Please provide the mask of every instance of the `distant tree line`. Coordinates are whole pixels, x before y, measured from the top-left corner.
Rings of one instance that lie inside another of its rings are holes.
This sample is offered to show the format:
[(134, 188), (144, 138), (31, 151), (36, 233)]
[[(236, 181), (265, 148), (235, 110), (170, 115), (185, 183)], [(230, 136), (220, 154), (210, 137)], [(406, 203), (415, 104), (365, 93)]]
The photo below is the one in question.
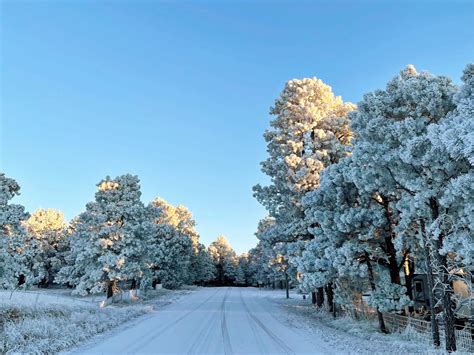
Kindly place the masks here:
[(68, 223), (64, 219), (63, 213), (53, 209), (40, 209), (30, 214), (20, 205), (10, 203), (14, 196), (19, 194), (20, 188), (16, 181), (0, 173), (0, 286), (7, 289), (26, 288), (33, 286), (46, 287), (61, 285), (73, 288), (74, 293), (82, 295), (105, 292), (109, 298), (122, 289), (148, 289), (160, 284), (167, 288), (177, 288), (184, 284), (243, 285), (247, 284), (245, 273), (245, 255), (239, 258), (224, 237), (220, 236), (207, 249), (199, 240), (195, 222), (190, 211), (185, 206), (174, 206), (159, 197), (145, 205), (141, 200), (140, 182), (137, 176), (124, 175), (113, 178), (107, 177), (98, 183), (95, 199), (87, 204), (84, 211)]

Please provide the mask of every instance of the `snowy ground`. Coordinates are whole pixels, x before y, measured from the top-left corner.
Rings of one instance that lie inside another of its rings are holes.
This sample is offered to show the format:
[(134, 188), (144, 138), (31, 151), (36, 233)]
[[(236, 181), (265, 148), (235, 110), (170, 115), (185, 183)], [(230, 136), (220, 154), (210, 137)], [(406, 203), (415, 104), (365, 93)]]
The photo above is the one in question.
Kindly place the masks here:
[(7, 353), (53, 353), (68, 349), (84, 341), (93, 336), (104, 332), (128, 322), (132, 319), (152, 312), (175, 301), (180, 297), (189, 294), (188, 290), (171, 291), (165, 290), (148, 292), (147, 299), (131, 304), (117, 304), (104, 308), (99, 308), (99, 303), (105, 296), (75, 297), (70, 295), (70, 290), (59, 289), (55, 290), (42, 290), (22, 292), (0, 291), (0, 354)]
[(388, 334), (383, 334), (378, 331), (378, 325), (376, 321), (355, 320), (349, 317), (340, 316), (335, 319), (326, 310), (319, 310), (311, 304), (310, 297), (303, 300), (301, 295), (292, 294), (289, 300), (285, 299), (283, 291), (263, 291), (261, 295), (268, 303), (278, 304), (285, 316), (285, 320), (291, 327), (305, 329), (332, 349), (331, 354), (429, 354), (444, 354), (444, 351), (436, 350), (413, 330), (408, 330), (404, 333)]
[[(401, 335), (383, 335), (376, 332), (370, 324), (359, 324), (347, 319), (339, 320), (339, 324), (320, 314), (315, 314), (308, 300), (303, 301), (301, 297), (295, 295), (289, 300), (284, 299), (283, 292), (262, 290), (251, 288), (200, 288), (194, 293), (157, 311), (95, 339), (73, 351), (80, 354), (137, 353), (147, 354), (154, 353), (181, 354), (188, 353), (215, 354), (348, 354), (427, 353), (431, 352), (428, 345), (405, 340)], [(358, 326), (363, 326), (362, 330), (354, 331)]]

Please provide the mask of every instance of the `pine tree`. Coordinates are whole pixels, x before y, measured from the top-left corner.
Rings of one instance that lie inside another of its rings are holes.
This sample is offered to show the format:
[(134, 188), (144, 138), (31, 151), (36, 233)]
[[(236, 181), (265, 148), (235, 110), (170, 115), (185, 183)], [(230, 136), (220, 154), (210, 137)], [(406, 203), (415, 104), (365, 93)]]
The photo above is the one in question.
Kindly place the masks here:
[(472, 65), (466, 67), (463, 77), (464, 85), (454, 97), (455, 109), (430, 121), (425, 132), (409, 139), (405, 145), (405, 151), (399, 155), (405, 165), (395, 173), (395, 177), (403, 189), (402, 197), (398, 206), (402, 213), (401, 231), (405, 243), (413, 243), (413, 230), (418, 221), (423, 239), (418, 248), (428, 248), (433, 255), (430, 259), (432, 265), (427, 265), (428, 269), (433, 267), (439, 285), (443, 285), (441, 301), (443, 307), (446, 336), (446, 349), (453, 352), (456, 348), (454, 331), (453, 292), (451, 285), (457, 269), (467, 266), (472, 262), (473, 255), (472, 218), (474, 195), (473, 150), (472, 145), (474, 134), (473, 127), (474, 111), (473, 107), (474, 99), (473, 90), (474, 82)]
[(189, 283), (193, 282), (195, 277), (194, 270), (191, 270), (191, 262), (195, 252), (194, 244), (198, 242), (198, 235), (194, 228), (195, 223), (191, 216), (190, 212), (182, 206), (174, 207), (160, 197), (150, 203), (149, 207), (152, 211), (152, 221), (157, 227), (152, 242), (152, 258), (153, 284), (162, 283), (164, 287), (173, 289), (178, 287), (185, 283)]
[(270, 281), (270, 275), (271, 271), (269, 267), (269, 259), (262, 242), (258, 242), (257, 246), (248, 252), (248, 274), (249, 282), (247, 283), (257, 286), (267, 285)]
[(216, 280), (219, 285), (226, 285), (231, 284), (235, 281), (238, 264), (237, 256), (235, 252), (227, 240), (223, 235), (219, 235), (214, 243), (209, 244), (208, 251), (214, 263), (216, 270)]
[(71, 248), (70, 264), (62, 268), (57, 278), (58, 282), (67, 283), (75, 287), (75, 292), (84, 295), (88, 293), (95, 293), (107, 291), (107, 297), (111, 297), (117, 289), (119, 281), (133, 282), (145, 276), (147, 270), (146, 266), (148, 259), (148, 246), (154, 227), (147, 218), (146, 210), (140, 199), (141, 194), (138, 176), (124, 175), (112, 179), (107, 177), (98, 184), (98, 190), (95, 195), (95, 201), (86, 204), (86, 211), (80, 214), (72, 223)]
[(258, 185), (254, 187), (254, 195), (274, 219), (275, 223), (260, 234), (260, 240), (265, 240), (264, 244), (277, 246), (276, 254), (288, 256), (290, 265), (296, 265), (307, 241), (313, 238), (307, 229), (304, 218), (304, 210), (301, 201), (305, 194), (319, 187), (320, 174), (325, 167), (336, 162), (347, 155), (351, 136), (347, 114), (356, 107), (350, 103), (344, 103), (340, 97), (334, 96), (330, 87), (317, 78), (312, 79), (290, 80), (269, 112), (276, 117), (270, 122), (271, 128), (264, 133), (269, 158), (262, 163), (262, 171), (271, 178), (271, 185), (264, 187)]
[(334, 96), (330, 87), (317, 78), (300, 80), (290, 80), (275, 103), (270, 112), (275, 118), (270, 122), (271, 128), (266, 131), (264, 136), (266, 141), (269, 158), (262, 163), (262, 171), (273, 179), (271, 185), (264, 187), (258, 185), (254, 187), (255, 196), (276, 220), (274, 227), (279, 231), (273, 234), (275, 241), (290, 242), (303, 238), (308, 235), (302, 222), (303, 214), (301, 199), (305, 193), (319, 187), (319, 176), (324, 167), (333, 163), (347, 155), (347, 146), (350, 141), (349, 121), (346, 114), (354, 109), (354, 105), (343, 102), (341, 98)]
[[(352, 127), (355, 137), (352, 160), (360, 168), (354, 169), (352, 178), (360, 191), (364, 191), (375, 198), (385, 210), (386, 220), (385, 234), (386, 242), (385, 251), (390, 267), (390, 281), (394, 284), (402, 284), (400, 277), (401, 268), (411, 255), (420, 255), (417, 249), (420, 245), (417, 240), (414, 225), (418, 224), (429, 225), (439, 212), (439, 199), (431, 195), (432, 189), (422, 181), (426, 178), (430, 179), (435, 176), (424, 176), (423, 168), (419, 164), (422, 159), (427, 133), (430, 126), (442, 121), (454, 108), (453, 98), (456, 88), (448, 78), (427, 73), (418, 73), (413, 66), (409, 66), (387, 84), (386, 90), (381, 90), (365, 95), (357, 110), (352, 116)], [(446, 328), (448, 339), (452, 338), (453, 329), (449, 324)], [(406, 286), (410, 285), (412, 271), (406, 274)], [(449, 313), (450, 309), (445, 300), (445, 312)]]
[(195, 276), (195, 280), (197, 283), (202, 284), (212, 281), (214, 279), (216, 272), (215, 266), (212, 259), (204, 245), (200, 243), (198, 247), (198, 252), (196, 257), (194, 265), (196, 272)]
[(36, 281), (29, 267), (32, 259), (31, 255), (26, 231), (23, 223), (29, 216), (22, 205), (8, 203), (9, 201), (19, 194), (20, 188), (17, 182), (13, 179), (6, 177), (4, 173), (0, 173), (0, 272), (0, 286), (4, 288), (28, 287)]
[(67, 246), (66, 238), (67, 236), (66, 225), (62, 212), (52, 209), (39, 209), (32, 213), (26, 223), (27, 231), (31, 239), (35, 240), (34, 247), (31, 253), (35, 255), (34, 260), (34, 264), (32, 267), (32, 272), (37, 275), (39, 285), (46, 288), (52, 284), (56, 275), (64, 264), (64, 256)]

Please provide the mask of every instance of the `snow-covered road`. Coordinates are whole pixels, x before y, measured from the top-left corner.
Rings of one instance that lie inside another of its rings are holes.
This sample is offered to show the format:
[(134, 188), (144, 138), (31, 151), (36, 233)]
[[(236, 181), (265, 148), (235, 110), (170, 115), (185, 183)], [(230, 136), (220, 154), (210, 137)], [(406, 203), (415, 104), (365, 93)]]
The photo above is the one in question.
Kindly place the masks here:
[(147, 317), (141, 319), (132, 326), (114, 333), (92, 346), (78, 350), (82, 353), (128, 353), (219, 354), (303, 354), (334, 353), (334, 349), (328, 349), (327, 343), (317, 339), (309, 332), (291, 327), (285, 320), (284, 314), (277, 305), (260, 296), (259, 290), (251, 288), (232, 288), (203, 288), (158, 311)]

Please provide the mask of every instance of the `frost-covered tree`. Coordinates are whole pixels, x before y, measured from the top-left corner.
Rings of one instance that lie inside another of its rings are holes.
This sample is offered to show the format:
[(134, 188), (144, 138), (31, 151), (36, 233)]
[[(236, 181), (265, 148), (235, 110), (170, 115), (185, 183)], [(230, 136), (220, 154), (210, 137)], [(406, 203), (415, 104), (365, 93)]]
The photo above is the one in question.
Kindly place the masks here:
[(259, 185), (254, 187), (254, 195), (274, 219), (275, 223), (260, 234), (260, 240), (265, 240), (264, 244), (278, 245), (277, 255), (288, 255), (290, 264), (297, 264), (291, 261), (300, 257), (306, 241), (312, 239), (304, 220), (304, 209), (300, 201), (306, 193), (319, 187), (320, 174), (325, 167), (336, 162), (348, 154), (347, 147), (350, 142), (351, 134), (349, 128), (348, 113), (356, 107), (352, 104), (343, 102), (341, 98), (334, 96), (331, 87), (316, 78), (299, 80), (290, 80), (269, 112), (275, 117), (270, 123), (271, 128), (264, 133), (269, 158), (262, 163), (262, 171), (271, 178), (271, 185), (263, 187)]
[(213, 261), (216, 268), (216, 280), (219, 285), (231, 284), (235, 281), (238, 265), (238, 259), (236, 254), (230, 244), (224, 236), (220, 234), (216, 240), (209, 245), (208, 251)]
[(199, 245), (199, 235), (196, 229), (196, 223), (193, 217), (191, 212), (184, 206), (180, 205), (174, 206), (170, 204), (162, 198), (157, 198), (151, 203), (155, 206), (162, 210), (162, 216), (160, 222), (161, 223), (170, 225), (174, 227), (181, 233), (189, 238), (191, 242), (193, 247), (193, 251), (196, 251)]
[(202, 281), (202, 274), (207, 272), (204, 270), (200, 269), (201, 266), (207, 268), (207, 265), (201, 263), (199, 259), (199, 235), (196, 229), (196, 223), (191, 212), (186, 207), (181, 205), (175, 206), (171, 205), (163, 199), (158, 198), (153, 201), (153, 205), (161, 209), (163, 214), (161, 222), (175, 227), (178, 232), (185, 236), (190, 240), (192, 247), (192, 252), (190, 256), (190, 261), (188, 270), (186, 283), (192, 283), (196, 281)]
[(199, 243), (198, 250), (195, 261), (192, 266), (195, 267), (195, 282), (202, 284), (212, 281), (214, 278), (216, 273), (216, 269), (212, 258), (203, 244)]
[(257, 246), (248, 251), (248, 268), (247, 266), (248, 273), (248, 283), (252, 285), (259, 286), (269, 284), (271, 281), (271, 277), (272, 271), (269, 266), (269, 258), (264, 247), (261, 242), (258, 242)]
[(66, 240), (67, 236), (66, 224), (62, 212), (52, 209), (39, 209), (32, 213), (26, 222), (27, 231), (29, 235), (29, 239), (33, 239), (35, 243), (29, 246), (34, 248), (30, 251), (34, 256), (34, 263), (32, 266), (32, 272), (38, 279), (39, 286), (43, 287), (47, 287), (52, 284), (56, 275), (64, 263), (64, 258), (67, 251), (67, 244)]
[(182, 206), (174, 207), (160, 197), (150, 203), (149, 207), (152, 212), (152, 220), (158, 228), (155, 232), (152, 242), (152, 268), (154, 277), (153, 284), (161, 283), (168, 288), (176, 288), (185, 283), (190, 283), (195, 280), (196, 275), (191, 268), (191, 263), (195, 254), (194, 243), (198, 243), (198, 235), (194, 228), (195, 223), (191, 216), (190, 212)]
[(242, 264), (239, 262), (237, 265), (234, 280), (234, 284), (239, 285), (246, 285), (246, 277)]
[(28, 248), (27, 235), (23, 223), (28, 217), (28, 213), (26, 213), (24, 207), (18, 204), (11, 204), (10, 202), (15, 196), (19, 195), (20, 187), (17, 182), (13, 179), (6, 177), (4, 173), (0, 172), (0, 273), (0, 286), (4, 288), (15, 288), (19, 286), (27, 287), (36, 281), (28, 267), (31, 261), (30, 248)]
[(330, 87), (317, 78), (306, 79), (299, 80), (290, 80), (269, 112), (275, 117), (270, 123), (271, 128), (266, 131), (264, 135), (267, 145), (268, 158), (262, 164), (262, 171), (271, 178), (271, 185), (263, 187), (257, 184), (254, 188), (254, 195), (267, 209), (276, 222), (273, 228), (279, 230), (268, 237), (270, 242), (290, 242), (298, 240), (308, 235), (302, 222), (304, 215), (301, 204), (301, 198), (305, 193), (319, 187), (319, 173), (327, 166), (347, 155), (346, 147), (350, 141), (349, 122), (346, 115), (355, 108), (353, 104), (343, 102), (341, 98), (334, 96)]
[(253, 277), (254, 275), (254, 271), (252, 270), (251, 261), (251, 257), (249, 253), (244, 253), (239, 256), (239, 268), (242, 269), (244, 282), (240, 284), (251, 285), (256, 285), (256, 283)]
[[(320, 188), (306, 195), (302, 202), (306, 207), (306, 218), (312, 227), (308, 230), (314, 235), (314, 239), (308, 242), (304, 251), (298, 261), (298, 269), (302, 274), (301, 284), (304, 289), (326, 286), (336, 290), (336, 298), (339, 303), (348, 306), (352, 305), (352, 293), (368, 291), (363, 286), (370, 287), (372, 292), (370, 302), (378, 311), (380, 327), (382, 331), (386, 331), (380, 311), (400, 308), (409, 300), (403, 295), (404, 288), (390, 282), (389, 273), (389, 264), (385, 249), (386, 245), (384, 227), (386, 222), (384, 209), (372, 196), (361, 193), (351, 178), (352, 160), (350, 156), (323, 171)], [(328, 297), (333, 297), (329, 291)]]
[[(474, 254), (473, 224), (474, 200), (474, 174), (473, 170), (474, 150), (474, 108), (474, 78), (474, 65), (468, 65), (463, 76), (464, 85), (454, 97), (453, 101), (446, 99), (454, 103), (455, 109), (431, 120), (425, 132), (409, 138), (405, 145), (405, 151), (400, 153), (400, 159), (405, 164), (395, 172), (395, 178), (403, 190), (398, 207), (402, 214), (402, 219), (399, 230), (401, 234), (400, 243), (408, 243), (419, 240), (413, 237), (420, 235), (424, 237), (418, 248), (430, 249), (434, 256), (426, 255), (432, 263), (426, 267), (433, 267), (438, 283), (444, 285), (441, 299), (443, 308), (446, 334), (446, 346), (449, 351), (455, 350), (454, 321), (454, 314), (451, 308), (453, 292), (451, 285), (454, 275), (453, 271), (461, 267), (471, 266)], [(421, 233), (412, 232), (419, 223)]]
[[(273, 233), (277, 232), (279, 228), (275, 228), (276, 222), (274, 218), (268, 216), (260, 220), (255, 234), (259, 242), (258, 247), (255, 251), (259, 253), (260, 262), (259, 263), (260, 270), (257, 271), (258, 279), (257, 277), (259, 283), (272, 283), (274, 287), (276, 281), (284, 282), (286, 286), (289, 287), (290, 281), (296, 281), (296, 268), (289, 261), (288, 243), (280, 242), (275, 242), (277, 239), (273, 237)], [(294, 251), (296, 248), (292, 247)]]
[(444, 209), (444, 213), (440, 216), (439, 221), (446, 219), (446, 223), (435, 222), (433, 227), (439, 226), (443, 228), (444, 237), (441, 251), (442, 255), (453, 255), (456, 261), (471, 269), (474, 264), (474, 64), (468, 64), (465, 69), (462, 78), (464, 84), (454, 98), (456, 110), (439, 124), (429, 127), (428, 135), (430, 151), (424, 157), (430, 159), (423, 165), (430, 169), (431, 174), (438, 174), (442, 172), (445, 179), (440, 189), (442, 194), (439, 199), (440, 206)]
[[(401, 267), (410, 255), (420, 256), (417, 239), (413, 237), (411, 224), (416, 223), (421, 219), (428, 225), (435, 218), (433, 207), (439, 204), (436, 198), (430, 202), (435, 180), (446, 179), (442, 176), (426, 176), (422, 165), (428, 128), (442, 121), (454, 109), (453, 96), (456, 90), (450, 79), (440, 76), (434, 76), (428, 73), (418, 73), (413, 66), (409, 66), (387, 84), (386, 90), (378, 90), (373, 93), (365, 95), (356, 112), (351, 115), (352, 127), (355, 136), (352, 160), (360, 168), (352, 169), (352, 179), (360, 190), (373, 197), (384, 208), (387, 221), (384, 233), (386, 240), (385, 253), (390, 266), (390, 281), (394, 284), (402, 284), (400, 277)], [(451, 338), (453, 328), (447, 325), (447, 339)], [(410, 286), (409, 277), (405, 285)], [(449, 306), (444, 311), (450, 313)], [(434, 184), (430, 187), (431, 182), (427, 183), (430, 179)], [(397, 238), (397, 232), (402, 238)]]
[(155, 225), (149, 221), (146, 209), (140, 199), (141, 194), (138, 176), (127, 175), (118, 176), (114, 179), (107, 177), (98, 184), (98, 190), (95, 195), (95, 200), (86, 205), (86, 211), (80, 214), (73, 222), (71, 226), (73, 230), (70, 240), (71, 254), (69, 260), (69, 264), (62, 268), (57, 278), (58, 282), (67, 283), (75, 287), (75, 292), (80, 294), (95, 293), (106, 291), (108, 297), (112, 296), (117, 287), (118, 281), (129, 281), (138, 280), (145, 276), (147, 271), (148, 251), (149, 240), (153, 234)]
[(395, 230), (399, 218), (395, 205), (404, 191), (395, 176), (414, 174), (413, 167), (403, 161), (402, 157), (406, 152), (408, 142), (415, 137), (426, 134), (427, 127), (445, 117), (447, 113), (453, 109), (452, 98), (455, 88), (448, 78), (440, 76), (434, 76), (428, 73), (417, 73), (413, 66), (408, 66), (401, 73), (387, 84), (386, 90), (378, 90), (365, 96), (358, 106), (358, 110), (351, 115), (352, 127), (355, 136), (353, 154), (353, 162), (359, 167), (352, 170), (352, 178), (360, 190), (374, 197), (386, 211), (387, 256), (391, 267), (391, 280), (395, 283), (400, 283), (396, 250), (392, 244), (396, 235)]

